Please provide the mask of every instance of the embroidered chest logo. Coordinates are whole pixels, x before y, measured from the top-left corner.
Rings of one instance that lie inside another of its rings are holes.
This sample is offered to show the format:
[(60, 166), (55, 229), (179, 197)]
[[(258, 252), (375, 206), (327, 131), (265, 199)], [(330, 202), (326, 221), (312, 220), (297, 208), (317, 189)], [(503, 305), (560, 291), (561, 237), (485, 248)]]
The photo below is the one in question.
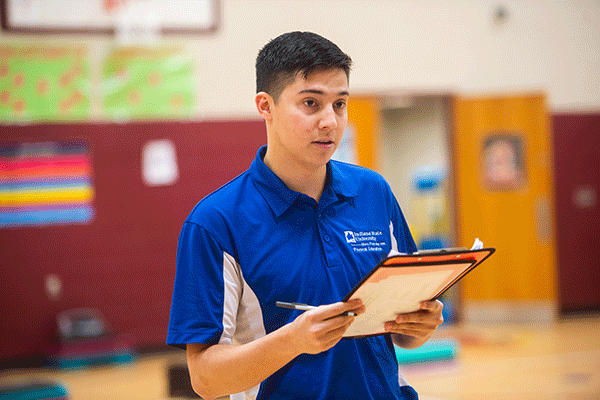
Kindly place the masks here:
[(347, 243), (352, 247), (353, 251), (358, 252), (383, 251), (383, 248), (386, 244), (384, 235), (382, 231), (374, 230), (369, 231), (344, 231), (344, 235)]

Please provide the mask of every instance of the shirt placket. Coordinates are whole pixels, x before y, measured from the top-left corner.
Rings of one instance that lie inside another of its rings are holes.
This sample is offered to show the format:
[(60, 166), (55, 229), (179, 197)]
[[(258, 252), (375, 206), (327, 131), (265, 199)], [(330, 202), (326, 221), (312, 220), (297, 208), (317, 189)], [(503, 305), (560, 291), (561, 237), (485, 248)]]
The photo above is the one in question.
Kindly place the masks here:
[(342, 264), (338, 247), (339, 243), (336, 237), (337, 233), (333, 231), (330, 221), (336, 214), (333, 202), (324, 203), (320, 204), (316, 211), (317, 227), (318, 231), (324, 253), (324, 258), (328, 267), (331, 268), (343, 265)]

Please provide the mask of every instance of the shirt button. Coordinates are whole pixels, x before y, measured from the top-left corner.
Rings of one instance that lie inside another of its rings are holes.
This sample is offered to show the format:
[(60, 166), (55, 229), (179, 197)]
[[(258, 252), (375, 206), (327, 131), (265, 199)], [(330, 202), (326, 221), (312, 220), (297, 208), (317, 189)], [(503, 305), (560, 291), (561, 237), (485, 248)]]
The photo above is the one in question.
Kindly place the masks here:
[(323, 238), (325, 242), (329, 242), (331, 238), (330, 237), (329, 235), (324, 235)]

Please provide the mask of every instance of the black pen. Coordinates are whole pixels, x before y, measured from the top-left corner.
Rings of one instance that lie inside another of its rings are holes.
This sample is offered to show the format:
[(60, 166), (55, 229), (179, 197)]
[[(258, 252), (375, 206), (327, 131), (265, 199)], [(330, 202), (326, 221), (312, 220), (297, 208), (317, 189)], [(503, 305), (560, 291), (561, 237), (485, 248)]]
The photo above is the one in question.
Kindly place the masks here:
[[(277, 301), (276, 304), (277, 307), (299, 310), (305, 311), (317, 308), (316, 306), (306, 305), (308, 304), (297, 303), (293, 303)], [(339, 315), (350, 316), (357, 316), (357, 314), (352, 312), (346, 312)]]

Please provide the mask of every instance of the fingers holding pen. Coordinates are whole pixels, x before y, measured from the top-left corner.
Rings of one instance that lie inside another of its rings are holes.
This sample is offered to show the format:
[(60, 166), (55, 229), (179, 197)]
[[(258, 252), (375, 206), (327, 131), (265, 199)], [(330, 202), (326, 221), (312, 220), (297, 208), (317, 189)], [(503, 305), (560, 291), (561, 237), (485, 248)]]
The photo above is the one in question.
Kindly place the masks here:
[(300, 353), (316, 354), (329, 349), (339, 342), (350, 325), (354, 322), (355, 316), (351, 315), (345, 315), (345, 313), (349, 313), (359, 314), (364, 312), (364, 307), (360, 301), (353, 302), (341, 302), (314, 308), (299, 315), (291, 324), (295, 332), (294, 339)]
[(308, 319), (311, 324), (311, 330), (315, 332), (336, 332), (343, 329), (342, 336), (349, 325), (353, 324), (355, 316), (363, 313), (365, 309), (360, 300), (351, 302), (341, 302), (328, 305), (320, 306), (304, 313), (300, 316)]
[(365, 312), (365, 308), (361, 300), (355, 299), (348, 302), (340, 302), (329, 305), (319, 307), (316, 309), (323, 309), (329, 315), (326, 319), (339, 317), (342, 316), (355, 316), (361, 314)]

